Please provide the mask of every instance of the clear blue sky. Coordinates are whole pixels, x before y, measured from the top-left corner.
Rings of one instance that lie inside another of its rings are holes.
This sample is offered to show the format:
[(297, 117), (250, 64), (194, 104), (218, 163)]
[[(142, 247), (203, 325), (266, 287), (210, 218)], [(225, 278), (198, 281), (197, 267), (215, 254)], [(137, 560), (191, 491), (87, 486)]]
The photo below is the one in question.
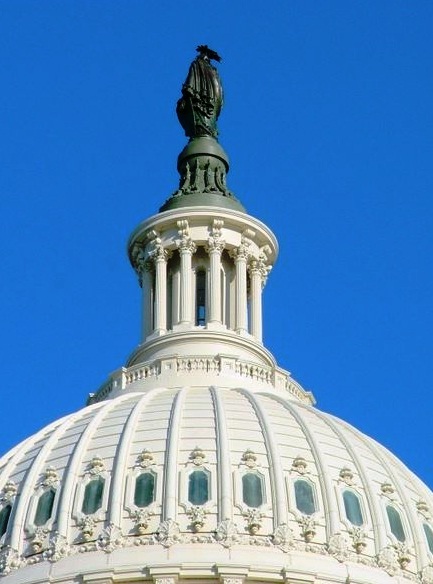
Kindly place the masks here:
[(139, 340), (139, 289), (125, 254), (126, 239), (137, 223), (156, 211), (177, 186), (176, 157), (186, 141), (175, 116), (175, 103), (197, 44), (206, 43), (224, 56), (220, 69), (227, 101), (220, 120), (220, 140), (231, 158), (229, 185), (251, 213), (266, 222), (280, 239), (280, 256), (265, 289), (265, 341), (282, 365), (315, 394), (320, 408), (340, 416), (386, 445), (433, 487), (433, 471), (430, 453), (433, 436), (432, 410), (433, 172), (433, 2), (429, 0), (339, 0), (176, 2), (132, 0), (0, 0), (0, 92), (1, 293), (2, 411), (0, 447), (1, 453), (57, 417), (79, 408), (110, 372), (122, 365)]

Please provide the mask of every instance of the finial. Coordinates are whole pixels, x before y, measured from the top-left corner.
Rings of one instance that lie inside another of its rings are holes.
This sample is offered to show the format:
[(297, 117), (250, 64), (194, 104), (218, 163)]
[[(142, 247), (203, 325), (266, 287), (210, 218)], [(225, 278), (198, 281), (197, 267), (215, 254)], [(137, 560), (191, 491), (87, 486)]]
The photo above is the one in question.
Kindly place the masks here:
[(182, 87), (182, 97), (178, 100), (176, 110), (178, 118), (187, 136), (191, 139), (204, 136), (216, 137), (218, 135), (217, 122), (223, 103), (223, 93), (221, 81), (216, 68), (211, 63), (211, 59), (220, 63), (221, 57), (206, 45), (199, 45), (196, 50), (199, 54), (190, 66), (187, 77)]
[(206, 45), (199, 45), (196, 50), (198, 54), (189, 67), (188, 75), (182, 87), (182, 95), (177, 104), (176, 110), (178, 118), (189, 141), (178, 157), (177, 167), (180, 176), (179, 187), (159, 210), (166, 211), (174, 208), (196, 206), (214, 206), (232, 209), (239, 211), (245, 211), (243, 206), (228, 188), (226, 179), (229, 168), (229, 161), (226, 153), (217, 140), (218, 131), (217, 122), (223, 103), (223, 90), (218, 71), (210, 61), (221, 62), (221, 57)]

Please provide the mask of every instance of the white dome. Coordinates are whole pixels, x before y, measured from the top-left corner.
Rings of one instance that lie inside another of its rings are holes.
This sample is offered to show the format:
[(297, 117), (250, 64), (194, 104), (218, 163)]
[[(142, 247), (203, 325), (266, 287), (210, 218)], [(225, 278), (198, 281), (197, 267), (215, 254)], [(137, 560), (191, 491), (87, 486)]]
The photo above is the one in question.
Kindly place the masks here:
[[(52, 577), (69, 579), (87, 561), (95, 571), (105, 568), (109, 551), (109, 566), (121, 566), (124, 574), (138, 563), (148, 575), (157, 574), (161, 563), (178, 577), (188, 573), (186, 566), (195, 564), (194, 577), (215, 577), (215, 567), (230, 574), (239, 572), (254, 579), (285, 572), (287, 578), (306, 572), (346, 583), (349, 574), (351, 582), (383, 582), (391, 575), (414, 578), (424, 570), (424, 582), (429, 582), (431, 553), (424, 531), (433, 508), (433, 493), (386, 449), (341, 420), (324, 413), (281, 390), (270, 388), (246, 389), (209, 386), (143, 390), (145, 381), (137, 381), (122, 395), (89, 406), (48, 426), (15, 448), (0, 462), (0, 486), (3, 500), (9, 500), (13, 508), (1, 565), (7, 582), (43, 582)], [(95, 479), (104, 483), (99, 509), (89, 514), (82, 513), (86, 486)], [(152, 502), (134, 501), (137, 477), (151, 474), (155, 480)], [(196, 504), (188, 488), (191, 474), (198, 471), (208, 479), (208, 494)], [(38, 499), (49, 490), (55, 492), (51, 515), (43, 525), (35, 526)], [(258, 477), (261, 494), (251, 500), (242, 481), (245, 475)], [(343, 493), (352, 493), (360, 503), (349, 521)], [(401, 527), (391, 527), (387, 509), (393, 508), (401, 519)]]

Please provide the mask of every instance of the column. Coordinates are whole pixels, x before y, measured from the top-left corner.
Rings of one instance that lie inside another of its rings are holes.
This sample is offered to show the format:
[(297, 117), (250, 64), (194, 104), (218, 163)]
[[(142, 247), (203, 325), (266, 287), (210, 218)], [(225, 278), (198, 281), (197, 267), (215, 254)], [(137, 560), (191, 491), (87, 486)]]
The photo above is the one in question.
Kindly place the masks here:
[(208, 323), (217, 323), (221, 324), (221, 309), (222, 305), (221, 298), (221, 255), (224, 248), (225, 242), (217, 237), (209, 237), (207, 250), (209, 254), (210, 270), (209, 275), (208, 298), (209, 315), (207, 319)]
[(161, 244), (156, 244), (152, 256), (154, 258), (155, 268), (155, 287), (154, 310), (154, 332), (160, 334), (166, 332), (167, 324), (167, 267), (168, 251), (164, 249)]
[(185, 236), (178, 242), (178, 246), (180, 255), (180, 315), (179, 324), (192, 324), (192, 310), (193, 300), (191, 287), (192, 271), (192, 255), (196, 249), (194, 242), (189, 237)]
[(139, 282), (142, 289), (142, 325), (141, 327), (142, 339), (143, 343), (152, 331), (153, 321), (153, 266), (151, 261), (143, 249), (139, 251), (135, 259), (136, 267), (139, 277)]
[(247, 327), (247, 270), (248, 248), (245, 244), (241, 244), (235, 251), (235, 330), (239, 333), (247, 333)]
[(250, 323), (251, 327), (250, 333), (254, 336), (257, 341), (262, 342), (262, 269), (259, 261), (253, 260), (250, 264), (249, 268), (251, 287), (251, 313), (250, 317), (251, 321)]
[(142, 341), (144, 342), (147, 337), (151, 334), (153, 322), (153, 268), (150, 262), (146, 262), (143, 267), (141, 273), (142, 299)]

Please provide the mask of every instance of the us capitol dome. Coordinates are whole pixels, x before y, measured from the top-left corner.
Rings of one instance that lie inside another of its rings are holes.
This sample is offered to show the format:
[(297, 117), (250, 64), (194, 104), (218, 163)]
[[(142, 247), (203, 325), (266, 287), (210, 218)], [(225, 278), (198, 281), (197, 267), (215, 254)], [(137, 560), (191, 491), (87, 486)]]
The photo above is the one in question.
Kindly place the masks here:
[(214, 63), (220, 57), (204, 45), (191, 65), (177, 105), (177, 115), (189, 141), (178, 157), (179, 187), (155, 215), (138, 225), (128, 243), (129, 257), (142, 289), (142, 341), (124, 366), (90, 397), (86, 407), (49, 425), (0, 458), (0, 570), (3, 584), (42, 583), (257, 584), (263, 582), (289, 584), (340, 584), (433, 583), (433, 493), (389, 451), (342, 420), (316, 409), (313, 396), (282, 369), (262, 343), (262, 289), (279, 253), (276, 239), (267, 226), (248, 214), (227, 186), (228, 158), (217, 140), (217, 121), (222, 104), (222, 86)]

